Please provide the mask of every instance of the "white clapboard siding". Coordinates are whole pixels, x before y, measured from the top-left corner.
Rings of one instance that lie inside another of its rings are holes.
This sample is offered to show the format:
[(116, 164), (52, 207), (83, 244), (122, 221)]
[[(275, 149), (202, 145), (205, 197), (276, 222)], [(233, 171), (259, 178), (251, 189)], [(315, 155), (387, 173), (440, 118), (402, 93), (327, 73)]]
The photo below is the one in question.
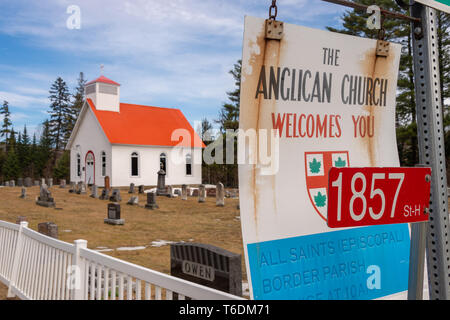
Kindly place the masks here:
[(133, 264), (89, 249), (85, 240), (77, 240), (72, 244), (48, 237), (28, 228), (28, 222), (23, 222), (19, 225), (0, 220), (0, 281), (8, 286), (8, 295), (18, 297), (25, 300), (68, 300), (72, 299), (87, 300), (163, 300), (173, 300), (173, 293), (177, 293), (179, 299), (189, 298), (202, 300), (238, 300), (242, 298)]

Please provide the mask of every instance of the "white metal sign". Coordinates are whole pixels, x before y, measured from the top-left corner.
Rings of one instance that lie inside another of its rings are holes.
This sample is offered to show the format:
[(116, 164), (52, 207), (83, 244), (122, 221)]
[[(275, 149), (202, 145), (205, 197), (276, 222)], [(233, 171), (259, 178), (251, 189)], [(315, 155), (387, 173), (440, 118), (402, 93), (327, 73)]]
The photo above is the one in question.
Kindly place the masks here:
[(450, 0), (414, 0), (417, 2), (421, 3), (425, 5), (433, 8), (450, 14)]
[(287, 24), (277, 26), (282, 40), (266, 40), (265, 19), (245, 17), (241, 86), (239, 152), (242, 157), (239, 172), (240, 206), (244, 247), (251, 295), (255, 299), (375, 299), (407, 290), (410, 235), (406, 224), (363, 227), (333, 230), (326, 227), (328, 170), (332, 167), (395, 167), (399, 166), (395, 134), (395, 104), (396, 88), (401, 46), (392, 43), (383, 48), (384, 56), (377, 56), (377, 41)]

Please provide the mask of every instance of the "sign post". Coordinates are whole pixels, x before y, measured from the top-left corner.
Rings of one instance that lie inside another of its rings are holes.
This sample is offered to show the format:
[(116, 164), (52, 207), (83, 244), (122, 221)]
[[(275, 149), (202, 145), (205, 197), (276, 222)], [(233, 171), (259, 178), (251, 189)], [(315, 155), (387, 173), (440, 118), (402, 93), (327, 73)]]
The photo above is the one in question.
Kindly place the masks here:
[[(447, 12), (449, 3), (445, 0), (439, 1), (428, 1), (422, 0), (415, 2), (411, 0), (411, 16), (421, 19), (421, 23), (414, 22), (411, 27), (412, 32), (416, 106), (418, 130), (419, 154), (419, 160), (421, 164), (432, 168), (432, 177), (430, 205), (430, 220), (428, 224), (426, 252), (430, 299), (441, 299), (446, 300), (450, 299), (450, 276), (448, 270), (450, 270), (450, 233), (449, 222), (445, 151), (443, 125), (443, 112), (441, 102), (439, 67), (439, 58), (437, 50), (437, 19), (435, 10), (419, 3), (425, 3)], [(420, 232), (413, 232), (413, 242), (420, 242), (414, 237), (420, 237)], [(437, 6), (438, 2), (443, 6)]]
[(328, 172), (331, 167), (398, 167), (399, 163), (395, 135), (395, 98), (401, 45), (345, 35), (247, 16), (245, 20), (242, 67), (240, 110), (240, 129), (238, 137), (240, 207), (244, 249), (251, 297), (257, 299), (370, 299), (405, 296), (408, 285), (409, 252), (410, 242), (408, 224), (379, 225), (338, 229), (331, 229), (327, 226)]

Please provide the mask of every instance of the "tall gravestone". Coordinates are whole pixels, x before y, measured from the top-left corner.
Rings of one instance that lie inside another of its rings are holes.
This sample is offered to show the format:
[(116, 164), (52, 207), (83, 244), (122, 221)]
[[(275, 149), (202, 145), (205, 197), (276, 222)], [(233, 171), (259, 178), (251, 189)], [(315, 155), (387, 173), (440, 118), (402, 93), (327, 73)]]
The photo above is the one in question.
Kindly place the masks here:
[(170, 245), (171, 259), (171, 275), (180, 278), (235, 295), (242, 296), (242, 276), (241, 255), (208, 244), (194, 243), (176, 243)]
[(104, 181), (104, 188), (108, 190), (112, 189), (111, 188), (110, 182), (110, 178), (109, 176), (105, 176)]
[(173, 187), (170, 185), (169, 184), (166, 188), (167, 192), (167, 197), (172, 198), (174, 198)]
[(216, 206), (223, 207), (224, 205), (225, 194), (224, 191), (224, 186), (220, 181), (216, 186)]
[(157, 186), (156, 195), (161, 196), (167, 196), (167, 192), (165, 184), (165, 176), (166, 174), (164, 170), (163, 171), (163, 166), (161, 162), (161, 167), (157, 174), (158, 174)]
[(53, 178), (48, 178), (47, 181), (48, 183), (47, 184), (49, 188), (53, 186)]
[(24, 199), (25, 197), (26, 199), (26, 188), (24, 187), (22, 187), (21, 192), (20, 198)]
[(139, 185), (138, 190), (139, 194), (143, 194), (144, 192), (144, 185)]
[(198, 202), (200, 203), (204, 203), (206, 200), (206, 190), (204, 185), (202, 183), (199, 187), (198, 198)]
[(130, 185), (128, 193), (132, 194), (135, 193), (135, 185), (134, 183), (130, 183)]
[(157, 209), (159, 208), (157, 204), (156, 203), (156, 193), (152, 192), (148, 192), (147, 195), (147, 202), (145, 206), (145, 208), (153, 210), (153, 209)]
[(22, 178), (18, 178), (17, 181), (17, 186), (19, 187), (23, 187), (24, 185), (24, 179)]
[(91, 189), (91, 193), (90, 197), (94, 198), (98, 198), (98, 186), (94, 184), (95, 185), (92, 185)]
[(187, 186), (188, 185), (184, 184), (182, 186), (181, 196), (181, 200), (187, 200)]

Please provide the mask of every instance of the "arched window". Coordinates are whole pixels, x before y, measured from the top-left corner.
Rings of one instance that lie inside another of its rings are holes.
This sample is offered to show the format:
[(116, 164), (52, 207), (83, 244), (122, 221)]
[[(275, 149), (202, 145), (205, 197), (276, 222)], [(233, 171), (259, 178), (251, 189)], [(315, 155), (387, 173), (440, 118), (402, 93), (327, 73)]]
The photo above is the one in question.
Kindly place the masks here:
[[(166, 174), (166, 176), (168, 172), (167, 171), (167, 158), (165, 153), (161, 153), (160, 156), (160, 168), (162, 168)], [(162, 163), (162, 167), (161, 165)]]
[(139, 176), (139, 163), (138, 159), (139, 157), (137, 152), (133, 152), (131, 155), (131, 176)]
[(101, 156), (101, 174), (103, 177), (106, 176), (106, 152), (104, 151), (102, 151)]
[(77, 176), (80, 177), (81, 177), (81, 155), (79, 154), (78, 153), (76, 157), (77, 165)]
[(186, 175), (192, 175), (192, 157), (190, 153), (186, 155)]

